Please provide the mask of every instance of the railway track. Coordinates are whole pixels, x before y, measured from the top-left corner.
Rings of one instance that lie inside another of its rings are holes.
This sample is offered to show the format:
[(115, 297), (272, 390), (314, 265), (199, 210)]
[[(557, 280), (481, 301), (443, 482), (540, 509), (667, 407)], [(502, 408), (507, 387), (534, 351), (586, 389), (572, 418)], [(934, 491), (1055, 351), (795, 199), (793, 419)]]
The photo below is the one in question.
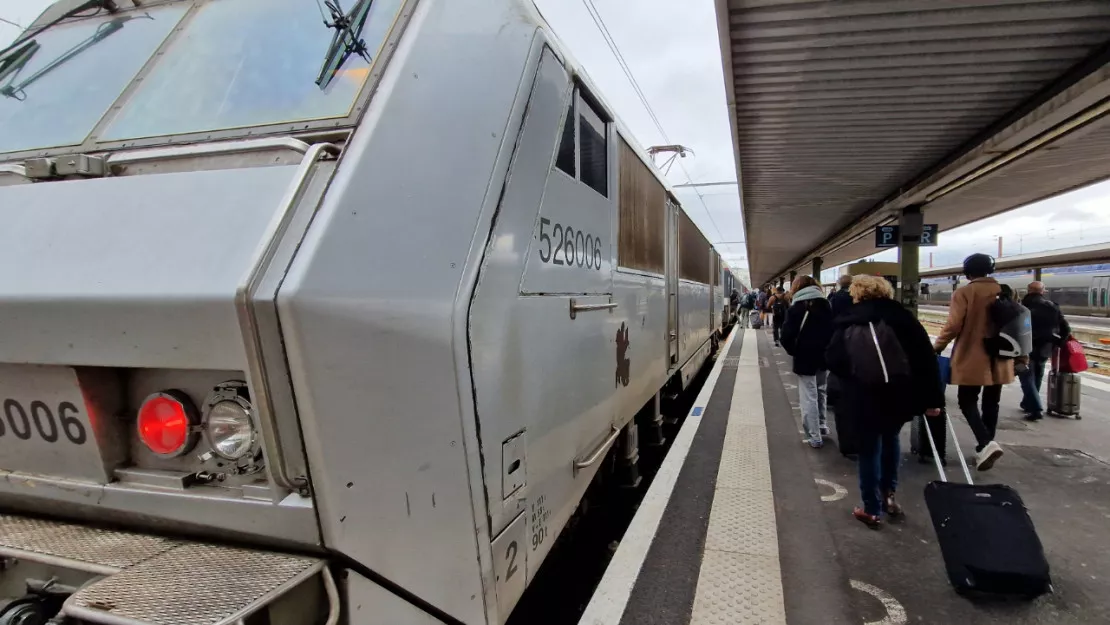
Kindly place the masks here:
[[(1086, 354), (1093, 368), (1104, 369), (1110, 368), (1110, 344), (1102, 343), (1100, 339), (1110, 340), (1110, 330), (1093, 332), (1086, 328), (1073, 327), (1073, 335), (1083, 346)], [(944, 323), (946, 312), (927, 310), (919, 310), (919, 319), (929, 332), (932, 337), (938, 334)]]

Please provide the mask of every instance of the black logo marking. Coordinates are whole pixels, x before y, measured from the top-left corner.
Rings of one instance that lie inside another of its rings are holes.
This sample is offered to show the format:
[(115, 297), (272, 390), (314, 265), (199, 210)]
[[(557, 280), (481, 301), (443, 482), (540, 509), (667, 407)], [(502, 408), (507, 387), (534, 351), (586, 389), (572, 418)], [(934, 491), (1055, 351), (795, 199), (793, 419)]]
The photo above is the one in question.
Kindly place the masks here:
[(616, 336), (616, 386), (628, 386), (630, 382), (630, 359), (626, 356), (629, 345), (629, 331), (626, 326), (623, 322), (618, 330)]

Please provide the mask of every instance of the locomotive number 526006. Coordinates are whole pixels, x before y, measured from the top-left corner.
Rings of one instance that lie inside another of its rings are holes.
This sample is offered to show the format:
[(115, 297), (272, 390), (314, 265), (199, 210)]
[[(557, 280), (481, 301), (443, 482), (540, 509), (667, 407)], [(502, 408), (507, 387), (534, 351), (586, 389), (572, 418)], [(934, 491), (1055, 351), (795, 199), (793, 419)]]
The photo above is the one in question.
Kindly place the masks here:
[(540, 259), (543, 263), (572, 267), (582, 267), (599, 271), (602, 263), (602, 243), (600, 238), (584, 231), (575, 229), (571, 226), (553, 222), (546, 218), (541, 218), (539, 232), (540, 245), (538, 251)]

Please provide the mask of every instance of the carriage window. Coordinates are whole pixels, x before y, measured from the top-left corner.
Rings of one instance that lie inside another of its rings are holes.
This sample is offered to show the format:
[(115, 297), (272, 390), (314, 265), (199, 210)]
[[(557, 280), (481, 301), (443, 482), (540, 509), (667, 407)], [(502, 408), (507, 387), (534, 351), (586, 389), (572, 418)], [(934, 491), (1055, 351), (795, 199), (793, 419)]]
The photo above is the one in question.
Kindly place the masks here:
[(556, 166), (564, 172), (573, 177), (577, 177), (575, 159), (575, 149), (576, 145), (575, 138), (575, 126), (574, 97), (569, 104), (557, 157)]
[(595, 190), (602, 195), (608, 197), (608, 178), (606, 124), (588, 103), (580, 99), (579, 115), (580, 123), (580, 147), (581, 181)]
[(608, 198), (608, 156), (607, 123), (598, 110), (582, 97), (580, 90), (576, 88), (572, 96), (563, 129), (556, 161), (556, 167), (604, 196)]
[(1107, 288), (1103, 287), (1101, 291), (1101, 307), (1107, 307), (1108, 305)]

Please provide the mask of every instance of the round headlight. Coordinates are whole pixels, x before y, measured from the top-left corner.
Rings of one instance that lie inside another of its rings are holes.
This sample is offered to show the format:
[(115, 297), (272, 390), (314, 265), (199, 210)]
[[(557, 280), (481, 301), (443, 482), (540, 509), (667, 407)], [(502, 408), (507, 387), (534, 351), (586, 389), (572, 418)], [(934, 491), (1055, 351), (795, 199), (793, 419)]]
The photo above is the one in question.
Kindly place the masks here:
[(203, 426), (206, 438), (213, 451), (219, 456), (229, 460), (238, 460), (251, 452), (255, 445), (255, 430), (250, 415), (250, 404), (239, 393), (240, 385), (225, 384), (217, 388), (206, 404)]
[(230, 460), (240, 459), (250, 451), (254, 441), (253, 427), (249, 415), (238, 403), (231, 401), (223, 401), (213, 405), (209, 413), (205, 428), (206, 435), (213, 450), (220, 456)]

